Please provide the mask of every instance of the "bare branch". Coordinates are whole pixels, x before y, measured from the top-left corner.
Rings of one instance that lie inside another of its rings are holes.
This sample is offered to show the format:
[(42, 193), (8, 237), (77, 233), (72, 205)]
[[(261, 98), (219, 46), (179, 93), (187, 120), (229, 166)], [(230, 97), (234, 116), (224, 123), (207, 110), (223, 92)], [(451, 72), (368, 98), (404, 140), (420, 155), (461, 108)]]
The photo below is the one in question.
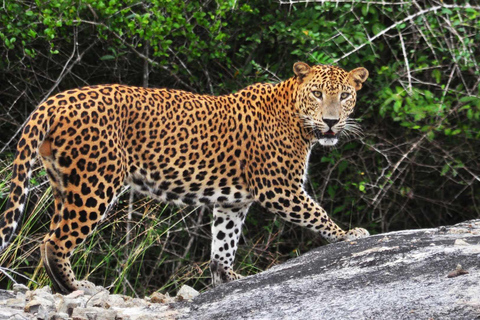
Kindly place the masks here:
[(336, 63), (341, 60), (345, 58), (358, 51), (368, 44), (375, 40), (384, 35), (391, 30), (404, 23), (416, 18), (416, 17), (424, 15), (431, 12), (435, 12), (443, 8), (456, 9), (467, 9), (471, 8), (480, 10), (480, 6), (472, 6), (468, 4), (466, 5), (456, 5), (442, 4), (444, 5), (437, 6), (422, 10), (403, 19), (394, 23), (374, 36), (366, 42), (358, 46), (353, 50), (345, 54), (341, 57), (335, 60), (334, 63)]
[(116, 38), (133, 51), (136, 55), (145, 60), (152, 65), (156, 66), (163, 69), (167, 71), (180, 83), (191, 91), (196, 93), (196, 90), (182, 80), (166, 66), (161, 65), (157, 62), (146, 56), (137, 50), (134, 46), (127, 42), (119, 35), (115, 32), (109, 29), (109, 28), (106, 24), (80, 19), (78, 20), (73, 20), (72, 23), (82, 23), (89, 24), (97, 26), (101, 26), (105, 28)]
[[(81, 61), (85, 53), (91, 49), (97, 42), (98, 40), (93, 42), (80, 54), (78, 54), (76, 59), (70, 64), (70, 62), (73, 58), (74, 55), (77, 50), (78, 43), (75, 35), (74, 43), (74, 47), (71, 55), (69, 59), (68, 59), (56, 81), (44, 97), (39, 104), (45, 102), (54, 90), (56, 90), (59, 85), (65, 77), (66, 75), (70, 73), (74, 65)], [(0, 154), (3, 153), (10, 144), (17, 136), (23, 129), (23, 128), (29, 119), (28, 117), (8, 142), (4, 146), (0, 151)]]
[(403, 54), (407, 71), (408, 85), (408, 91), (407, 89), (408, 94), (412, 94), (412, 84), (410, 71), (410, 67), (404, 41), (402, 34), (400, 31), (401, 30), (398, 30), (398, 34), (399, 36)]
[(394, 2), (380, 1), (358, 0), (289, 0), (287, 1), (283, 0), (279, 0), (280, 5), (291, 5), (299, 3), (306, 3), (304, 4), (313, 3), (336, 3), (337, 5), (340, 3), (352, 3), (356, 4), (361, 3), (366, 4), (387, 5), (399, 5), (410, 4), (410, 2), (402, 1)]

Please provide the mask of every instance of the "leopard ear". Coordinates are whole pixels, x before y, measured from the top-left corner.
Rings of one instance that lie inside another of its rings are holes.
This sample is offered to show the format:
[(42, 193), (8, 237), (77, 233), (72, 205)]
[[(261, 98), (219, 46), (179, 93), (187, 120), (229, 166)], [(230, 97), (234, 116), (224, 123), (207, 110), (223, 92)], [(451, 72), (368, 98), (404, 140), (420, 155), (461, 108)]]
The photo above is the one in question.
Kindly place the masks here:
[(347, 79), (347, 83), (355, 88), (356, 92), (362, 88), (362, 84), (366, 81), (369, 75), (369, 74), (368, 70), (362, 67), (353, 70), (349, 72)]
[(311, 69), (309, 65), (303, 62), (296, 62), (293, 67), (293, 70), (297, 78), (298, 83), (302, 83), (304, 78), (308, 75)]

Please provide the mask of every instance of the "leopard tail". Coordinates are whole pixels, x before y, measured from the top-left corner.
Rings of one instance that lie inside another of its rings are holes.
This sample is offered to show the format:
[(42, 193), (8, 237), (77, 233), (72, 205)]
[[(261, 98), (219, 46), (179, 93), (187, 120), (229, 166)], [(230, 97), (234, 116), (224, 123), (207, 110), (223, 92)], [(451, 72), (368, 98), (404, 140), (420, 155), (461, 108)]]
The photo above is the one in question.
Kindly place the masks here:
[(19, 141), (17, 145), (17, 150), (13, 164), (9, 196), (6, 202), (6, 209), (0, 216), (0, 253), (4, 250), (13, 238), (16, 230), (21, 220), (26, 207), (27, 197), (29, 190), (28, 186), (35, 160), (38, 154), (39, 148), (48, 134), (55, 119), (54, 107), (48, 108), (46, 102), (37, 108), (30, 116), (24, 127)]

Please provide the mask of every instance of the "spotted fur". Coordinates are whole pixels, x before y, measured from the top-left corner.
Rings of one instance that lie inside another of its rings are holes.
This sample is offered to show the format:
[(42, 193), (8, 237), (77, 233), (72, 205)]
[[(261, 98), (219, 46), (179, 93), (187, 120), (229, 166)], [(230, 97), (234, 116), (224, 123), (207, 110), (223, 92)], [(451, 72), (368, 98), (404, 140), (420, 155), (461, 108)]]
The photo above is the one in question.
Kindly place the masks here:
[(0, 248), (4, 248), (11, 239), (24, 210), (30, 173), (36, 155), (40, 154), (52, 187), (55, 201), (55, 211), (50, 228), (41, 245), (43, 263), (56, 291), (64, 293), (90, 287), (89, 283), (75, 280), (69, 259), (75, 247), (82, 243), (107, 213), (123, 185), (128, 184), (138, 191), (161, 201), (184, 205), (209, 205), (213, 207), (211, 270), (214, 285), (240, 278), (232, 269), (242, 225), (250, 205), (256, 200), (265, 208), (287, 220), (315, 231), (332, 242), (368, 236), (367, 230), (357, 228), (347, 232), (338, 227), (320, 206), (307, 195), (303, 188), (309, 152), (315, 142), (325, 145), (334, 145), (341, 133), (348, 129), (348, 117), (355, 106), (356, 94), (368, 76), (367, 69), (359, 68), (349, 72), (333, 66), (310, 66), (300, 62), (294, 65), (295, 76), (279, 84), (255, 84), (233, 94), (222, 96), (200, 95), (178, 90), (141, 88), (115, 84), (84, 87), (60, 93), (40, 105), (30, 116), (17, 147), (7, 208), (0, 220)]

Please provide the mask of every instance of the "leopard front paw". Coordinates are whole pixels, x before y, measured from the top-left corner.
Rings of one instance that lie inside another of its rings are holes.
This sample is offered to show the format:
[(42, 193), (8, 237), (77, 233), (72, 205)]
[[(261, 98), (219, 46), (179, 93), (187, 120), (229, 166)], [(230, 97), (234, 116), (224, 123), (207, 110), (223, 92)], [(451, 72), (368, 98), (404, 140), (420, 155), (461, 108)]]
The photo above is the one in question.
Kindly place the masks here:
[(217, 261), (213, 261), (210, 263), (210, 267), (212, 278), (212, 286), (215, 287), (222, 284), (243, 278), (243, 276), (234, 272), (231, 267), (225, 266)]
[(102, 291), (106, 291), (106, 289), (100, 286), (96, 286), (95, 284), (91, 282), (86, 280), (81, 280), (83, 281), (75, 281), (74, 284), (76, 288), (76, 290), (82, 290), (87, 295), (94, 295)]
[(345, 236), (343, 240), (346, 241), (348, 241), (363, 238), (367, 237), (370, 235), (368, 231), (366, 229), (362, 228), (355, 228), (346, 232)]

